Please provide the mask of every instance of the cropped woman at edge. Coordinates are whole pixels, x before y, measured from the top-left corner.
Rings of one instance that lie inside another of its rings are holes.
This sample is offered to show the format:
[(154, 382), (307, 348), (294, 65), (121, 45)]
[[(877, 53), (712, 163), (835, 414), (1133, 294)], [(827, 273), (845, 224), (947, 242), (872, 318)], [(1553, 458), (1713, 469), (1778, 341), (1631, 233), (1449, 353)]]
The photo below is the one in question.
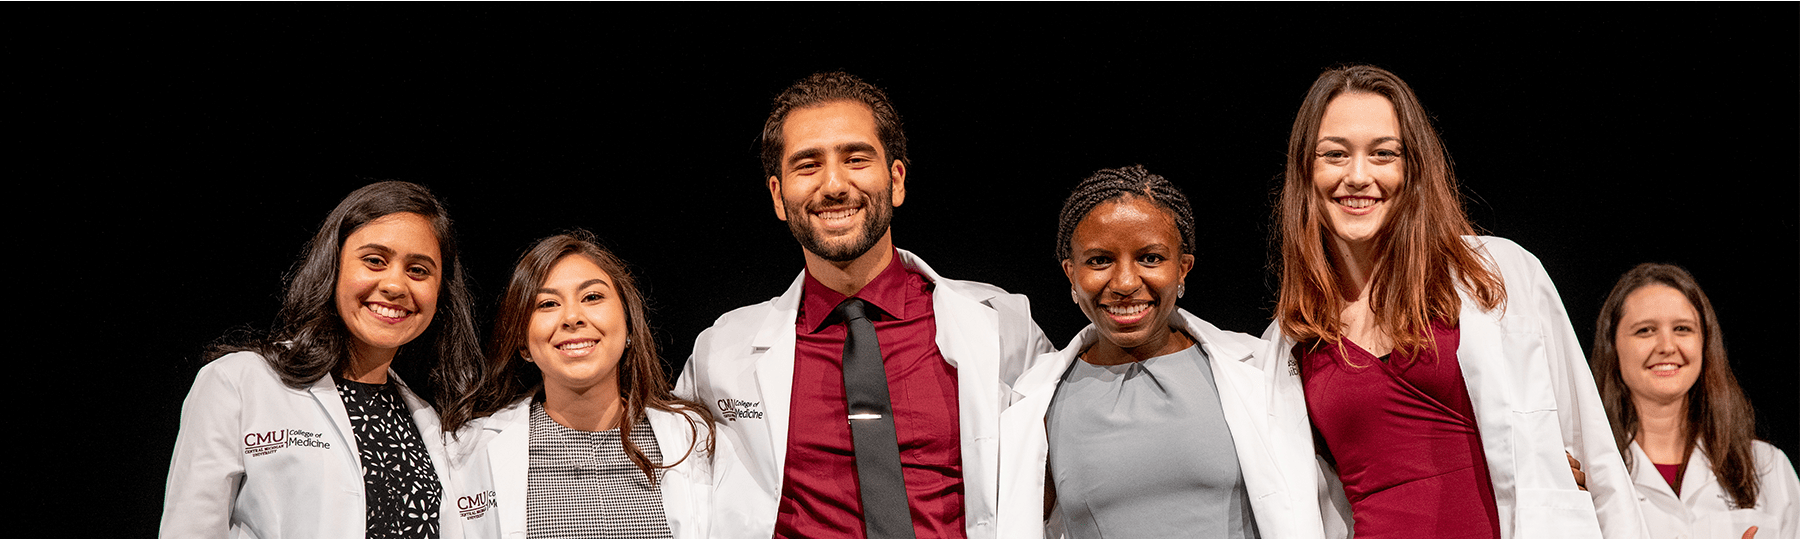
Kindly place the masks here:
[[(476, 383), (481, 371), (469, 300), (449, 218), (441, 202), (420, 185), (393, 181), (370, 184), (349, 194), (325, 220), (290, 279), (274, 332), (249, 346), (216, 346), (210, 354), (223, 355), (202, 368), (184, 404), (169, 477), (161, 526), (162, 537), (288, 537), (459, 538), (454, 497), (445, 495), (449, 467), (443, 452), (443, 431), (458, 427), (470, 417), (470, 405), (454, 398)], [(427, 373), (419, 392), (432, 397), (436, 409), (393, 373), (394, 364)]]
[(1708, 298), (1688, 271), (1667, 264), (1641, 264), (1621, 277), (1606, 300), (1598, 317), (1591, 368), (1611, 419), (1612, 432), (1631, 472), (1652, 537), (1790, 538), (1800, 534), (1800, 479), (1783, 451), (1755, 438), (1754, 411), (1737, 383), (1728, 360), (1718, 319)]
[(673, 396), (648, 323), (644, 298), (624, 263), (598, 245), (590, 232), (578, 231), (539, 240), (518, 262), (500, 308), (488, 354), (490, 383), (479, 391), (477, 415), (482, 417), (459, 434), (451, 450), (460, 496), (476, 509), (464, 513), (469, 538), (518, 537), (705, 538), (710, 492), (711, 420), (705, 407)]
[[(1447, 155), (1412, 89), (1391, 73), (1368, 65), (1327, 70), (1313, 85), (1296, 117), (1289, 143), (1285, 181), (1277, 207), (1281, 286), (1274, 322), (1264, 336), (1271, 344), (1264, 370), (1271, 379), (1271, 437), (1278, 452), (1315, 452), (1322, 456), (1320, 490), (1327, 527), (1350, 526), (1357, 537), (1643, 537), (1643, 522), (1617, 447), (1608, 440), (1605, 414), (1559, 297), (1538, 259), (1508, 240), (1472, 235)], [(1571, 459), (1586, 467), (1586, 493), (1571, 469)]]
[[(1065, 533), (1071, 537), (1320, 537), (1317, 515), (1301, 519), (1293, 509), (1311, 509), (1313, 488), (1292, 499), (1284, 493), (1279, 467), (1263, 437), (1264, 378), (1247, 360), (1265, 347), (1257, 337), (1221, 330), (1175, 305), (1186, 294), (1185, 277), (1196, 261), (1194, 218), (1187, 198), (1168, 180), (1135, 166), (1102, 170), (1080, 183), (1062, 206), (1056, 253), (1070, 285), (1071, 298), (1091, 322), (1063, 351), (1049, 354), (1014, 384), (1015, 401), (1002, 413), (1002, 536), (1012, 538)], [(1309, 456), (1286, 464), (1313, 477)]]

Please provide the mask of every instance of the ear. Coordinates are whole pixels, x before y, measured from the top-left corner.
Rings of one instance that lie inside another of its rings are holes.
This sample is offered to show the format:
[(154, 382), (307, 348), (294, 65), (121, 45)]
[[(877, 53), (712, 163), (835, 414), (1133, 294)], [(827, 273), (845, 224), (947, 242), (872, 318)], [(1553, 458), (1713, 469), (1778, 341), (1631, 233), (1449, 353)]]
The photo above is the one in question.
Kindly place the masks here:
[(1182, 254), (1180, 258), (1181, 269), (1180, 280), (1184, 282), (1186, 277), (1193, 267), (1195, 260), (1194, 254)]
[(768, 179), (768, 186), (774, 209), (776, 215), (779, 220), (786, 221), (785, 207), (781, 191), (781, 183), (778, 176), (770, 176)]
[(898, 207), (903, 204), (905, 197), (905, 185), (906, 167), (903, 161), (895, 159), (890, 168), (890, 175), (892, 187), (891, 194), (891, 206)]
[(1061, 261), (1061, 266), (1065, 276), (1073, 288), (1076, 285), (1075, 266), (1072, 258), (1066, 258)]

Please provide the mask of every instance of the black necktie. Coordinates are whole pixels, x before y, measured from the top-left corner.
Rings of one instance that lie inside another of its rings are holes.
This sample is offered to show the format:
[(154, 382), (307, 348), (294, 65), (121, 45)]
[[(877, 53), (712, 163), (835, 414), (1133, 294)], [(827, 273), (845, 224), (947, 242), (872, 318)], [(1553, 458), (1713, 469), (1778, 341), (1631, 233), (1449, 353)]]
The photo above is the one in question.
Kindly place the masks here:
[(875, 329), (865, 314), (865, 305), (862, 299), (848, 298), (834, 310), (834, 316), (845, 322), (847, 328), (843, 356), (843, 367), (849, 422), (852, 431), (865, 533), (868, 539), (911, 539), (915, 537), (911, 520), (885, 372)]

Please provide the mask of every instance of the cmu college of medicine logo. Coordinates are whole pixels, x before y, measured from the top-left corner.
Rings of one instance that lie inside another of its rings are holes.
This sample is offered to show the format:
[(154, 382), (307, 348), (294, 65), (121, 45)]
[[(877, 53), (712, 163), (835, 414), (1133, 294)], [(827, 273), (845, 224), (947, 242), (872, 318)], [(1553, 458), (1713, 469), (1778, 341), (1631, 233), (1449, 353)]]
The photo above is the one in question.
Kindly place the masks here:
[(310, 447), (326, 449), (330, 449), (330, 443), (321, 440), (321, 434), (297, 429), (281, 429), (264, 432), (255, 432), (247, 433), (243, 439), (245, 455), (253, 457), (267, 455), (287, 447)]
[(717, 404), (722, 416), (729, 421), (735, 421), (739, 419), (763, 419), (763, 412), (760, 407), (760, 402), (751, 402), (734, 399), (719, 399)]

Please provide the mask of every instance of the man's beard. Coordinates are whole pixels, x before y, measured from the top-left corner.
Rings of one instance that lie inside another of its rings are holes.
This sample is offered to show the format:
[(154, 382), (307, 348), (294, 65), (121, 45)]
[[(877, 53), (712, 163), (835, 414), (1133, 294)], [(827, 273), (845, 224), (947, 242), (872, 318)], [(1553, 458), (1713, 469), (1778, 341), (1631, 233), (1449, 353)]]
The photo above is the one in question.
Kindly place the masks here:
[(890, 224), (892, 215), (891, 193), (892, 189), (891, 183), (887, 188), (877, 193), (862, 206), (865, 216), (859, 235), (848, 242), (831, 245), (825, 245), (811, 226), (811, 214), (804, 203), (790, 203), (786, 209), (788, 226), (795, 239), (808, 251), (826, 260), (836, 262), (846, 262), (857, 259), (871, 249), (886, 232)]

